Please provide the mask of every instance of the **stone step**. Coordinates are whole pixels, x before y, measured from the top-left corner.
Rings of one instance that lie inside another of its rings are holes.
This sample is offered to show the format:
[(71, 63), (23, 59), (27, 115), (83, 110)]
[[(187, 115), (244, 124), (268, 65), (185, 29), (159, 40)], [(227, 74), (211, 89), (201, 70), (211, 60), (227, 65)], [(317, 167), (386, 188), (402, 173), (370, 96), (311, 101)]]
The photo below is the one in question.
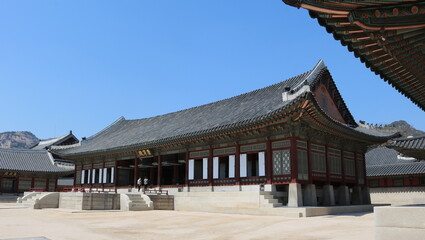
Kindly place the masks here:
[(268, 202), (271, 203), (279, 203), (279, 200), (277, 199), (268, 199)]
[(272, 199), (275, 197), (272, 195), (263, 195), (264, 199)]

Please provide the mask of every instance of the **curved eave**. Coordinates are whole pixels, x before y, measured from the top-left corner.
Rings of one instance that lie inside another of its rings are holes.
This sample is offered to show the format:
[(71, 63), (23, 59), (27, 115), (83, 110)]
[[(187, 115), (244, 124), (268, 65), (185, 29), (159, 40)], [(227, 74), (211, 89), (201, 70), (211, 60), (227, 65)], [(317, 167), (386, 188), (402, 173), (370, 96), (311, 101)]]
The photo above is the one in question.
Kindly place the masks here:
[(395, 138), (400, 136), (399, 132), (383, 136), (380, 136), (369, 134), (355, 130), (355, 126), (353, 127), (335, 120), (331, 117), (321, 108), (316, 100), (313, 95), (309, 93), (307, 98), (308, 102), (303, 109), (302, 114), (299, 118), (306, 118), (306, 120), (313, 120), (317, 125), (331, 133), (338, 135), (344, 136), (346, 138), (354, 140), (361, 141), (365, 142), (369, 144), (379, 144), (387, 142), (390, 139)]
[[(397, 59), (398, 56), (390, 56), (394, 54), (386, 52), (383, 48), (382, 50), (375, 49), (370, 51), (383, 52), (379, 55), (370, 54), (365, 48), (360, 49), (354, 44), (359, 44), (352, 41), (348, 41), (353, 35), (339, 33), (329, 26), (324, 23), (324, 20), (318, 17), (316, 13), (311, 13), (312, 18), (317, 18), (319, 24), (326, 28), (327, 32), (333, 34), (334, 39), (339, 41), (342, 46), (346, 46), (349, 51), (353, 53), (356, 58), (359, 58), (362, 63), (374, 73), (389, 84), (399, 92), (410, 100), (421, 109), (425, 111), (425, 89), (422, 82), (416, 78), (416, 73), (412, 73), (409, 69), (403, 66), (404, 64), (399, 62)], [(365, 40), (370, 39), (370, 33), (364, 33), (364, 36), (359, 35), (357, 39), (363, 39)], [(363, 31), (359, 26), (350, 25), (354, 29), (351, 31)], [(398, 71), (391, 70), (399, 67)], [(405, 81), (402, 79), (408, 79)]]
[[(425, 70), (423, 66), (425, 62), (424, 46), (425, 36), (425, 27), (424, 14), (425, 4), (421, 1), (369, 1), (365, 2), (357, 1), (323, 1), (301, 0), (282, 0), (288, 5), (309, 10), (310, 16), (318, 19), (319, 24), (326, 28), (327, 32), (333, 34), (334, 38), (338, 41), (350, 51), (373, 72), (410, 100), (425, 112)], [(385, 16), (384, 18), (393, 18), (385, 23), (378, 17)]]

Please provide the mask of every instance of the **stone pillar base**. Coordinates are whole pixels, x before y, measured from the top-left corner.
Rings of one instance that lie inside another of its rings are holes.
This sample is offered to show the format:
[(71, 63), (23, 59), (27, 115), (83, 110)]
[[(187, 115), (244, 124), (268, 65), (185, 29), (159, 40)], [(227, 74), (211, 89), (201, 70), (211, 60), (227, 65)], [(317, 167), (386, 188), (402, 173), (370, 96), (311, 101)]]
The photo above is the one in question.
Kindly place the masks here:
[(307, 184), (303, 190), (303, 202), (304, 206), (317, 206), (317, 197), (316, 188), (315, 184)]
[(291, 183), (289, 184), (288, 195), (288, 207), (299, 207), (303, 206), (303, 198), (302, 193), (301, 184), (297, 183)]
[(338, 200), (338, 205), (349, 205), (350, 203), (349, 190), (347, 186), (346, 185), (342, 185), (338, 187), (338, 192), (337, 196)]
[(323, 205), (327, 206), (331, 206), (335, 205), (335, 198), (334, 189), (333, 185), (328, 184), (323, 186)]

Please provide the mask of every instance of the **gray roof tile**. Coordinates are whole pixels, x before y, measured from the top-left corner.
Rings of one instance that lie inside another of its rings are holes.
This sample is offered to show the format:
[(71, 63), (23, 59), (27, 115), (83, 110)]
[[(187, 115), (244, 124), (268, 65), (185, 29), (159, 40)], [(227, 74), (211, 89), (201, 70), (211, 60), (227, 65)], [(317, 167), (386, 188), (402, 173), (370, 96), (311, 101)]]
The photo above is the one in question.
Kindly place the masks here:
[[(96, 153), (100, 152), (118, 150), (136, 146), (147, 146), (177, 139), (179, 140), (191, 137), (197, 137), (203, 134), (225, 131), (255, 123), (282, 111), (296, 100), (283, 101), (282, 94), (287, 87), (296, 92), (306, 84), (312, 86), (318, 81), (320, 73), (328, 70), (321, 60), (312, 70), (282, 82), (244, 94), (223, 100), (200, 106), (180, 111), (144, 119), (128, 120), (121, 118), (106, 128), (86, 140), (81, 142), (81, 145), (71, 148), (61, 149), (51, 148), (54, 152), (62, 156)], [(353, 128), (357, 127), (351, 114), (343, 103), (342, 107), (345, 112), (349, 123), (346, 127)], [(357, 130), (361, 133), (375, 136), (376, 132), (372, 132), (367, 130)], [(338, 92), (337, 97), (342, 99)], [(298, 98), (306, 95), (299, 95)]]
[(52, 157), (50, 153), (45, 150), (34, 150), (14, 149), (10, 149), (0, 148), (0, 170), (15, 171), (38, 172), (73, 172), (74, 167), (60, 167), (55, 165)]

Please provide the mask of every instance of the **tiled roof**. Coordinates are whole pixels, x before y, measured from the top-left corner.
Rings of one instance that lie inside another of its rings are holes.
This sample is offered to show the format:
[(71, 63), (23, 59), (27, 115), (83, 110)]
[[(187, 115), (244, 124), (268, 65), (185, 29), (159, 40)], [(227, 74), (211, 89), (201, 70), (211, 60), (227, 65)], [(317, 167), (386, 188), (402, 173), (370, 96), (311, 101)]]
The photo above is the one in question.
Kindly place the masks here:
[(391, 141), (386, 145), (389, 147), (395, 147), (399, 148), (412, 149), (425, 150), (425, 135), (422, 135), (424, 136), (420, 136), (411, 138), (404, 138), (396, 139)]
[(423, 136), (419, 136), (411, 138), (403, 138), (397, 139), (390, 141), (387, 143), (387, 147), (392, 148), (408, 156), (414, 157), (420, 159), (425, 159), (425, 135), (421, 135)]
[(69, 172), (73, 172), (74, 166), (62, 167), (56, 166), (52, 157), (50, 153), (45, 150), (32, 150), (14, 149), (10, 149), (0, 148), (0, 170), (15, 171), (38, 172), (48, 172), (52, 173)]
[[(234, 97), (204, 105), (180, 111), (149, 118), (133, 120), (127, 120), (121, 118), (97, 134), (82, 142), (80, 146), (64, 149), (51, 149), (60, 156), (81, 155), (139, 147), (154, 146), (161, 143), (200, 137), (210, 134), (216, 134), (256, 124), (280, 113), (303, 97), (312, 96), (311, 91), (303, 92), (304, 86), (316, 84), (320, 74), (328, 70), (321, 60), (312, 70), (282, 82), (260, 89)], [(356, 124), (342, 100), (340, 105), (343, 109), (346, 122), (350, 124), (342, 126), (356, 133)], [(282, 94), (289, 89), (293, 97), (283, 101)], [(374, 132), (365, 129), (358, 132), (364, 135), (376, 136)], [(388, 135), (381, 135), (379, 137), (388, 137)]]
[(67, 134), (56, 138), (47, 139), (45, 140), (42, 140), (35, 145), (36, 146), (31, 147), (31, 149), (38, 150), (43, 150), (53, 145), (59, 145), (63, 142), (71, 138), (75, 139), (75, 141), (78, 141), (78, 139), (73, 135), (71, 131)]
[(334, 38), (339, 41), (363, 63), (372, 71), (383, 79), (425, 111), (425, 70), (423, 66), (425, 62), (424, 40), (425, 28), (425, 2), (421, 0), (411, 0), (407, 1), (397, 0), (377, 0), (363, 1), (343, 0), (339, 1), (327, 0), (282, 0), (287, 4), (299, 8), (307, 9), (312, 18), (317, 18), (319, 24), (325, 28), (328, 33), (333, 34)]
[(400, 175), (421, 174), (425, 174), (425, 162), (413, 158), (405, 157), (395, 150), (384, 147), (377, 147), (367, 152), (365, 156), (366, 158), (366, 173), (368, 177), (381, 176), (393, 176)]

